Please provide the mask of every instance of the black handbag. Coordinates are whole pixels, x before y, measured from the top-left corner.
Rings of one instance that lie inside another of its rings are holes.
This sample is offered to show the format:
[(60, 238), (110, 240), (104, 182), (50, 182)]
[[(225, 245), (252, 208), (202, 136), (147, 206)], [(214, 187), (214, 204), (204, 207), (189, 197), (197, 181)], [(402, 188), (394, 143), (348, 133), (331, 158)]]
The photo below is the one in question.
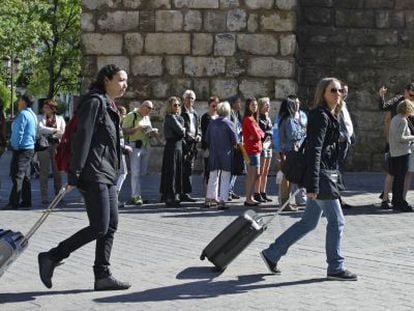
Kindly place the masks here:
[(50, 145), (48, 140), (46, 136), (40, 135), (39, 135), (36, 140), (35, 143), (35, 147), (34, 147), (36, 152), (42, 151), (46, 150), (49, 146)]
[(317, 199), (323, 200), (327, 200), (338, 199), (340, 196), (340, 190), (344, 190), (342, 186), (341, 179), (341, 173), (337, 170), (333, 170), (321, 169), (319, 173), (319, 191)]
[(297, 151), (293, 150), (286, 153), (286, 157), (285, 161), (281, 165), (281, 169), (286, 179), (291, 182), (295, 184), (302, 185), (304, 184), (304, 179), (306, 171), (306, 160), (305, 153), (306, 137)]

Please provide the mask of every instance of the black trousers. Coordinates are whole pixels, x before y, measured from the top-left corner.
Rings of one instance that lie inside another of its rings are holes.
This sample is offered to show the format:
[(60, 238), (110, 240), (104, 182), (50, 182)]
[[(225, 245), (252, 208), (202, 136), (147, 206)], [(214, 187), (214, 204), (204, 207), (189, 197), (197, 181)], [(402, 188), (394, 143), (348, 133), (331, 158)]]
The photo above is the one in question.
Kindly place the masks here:
[(118, 211), (116, 186), (99, 183), (87, 182), (81, 191), (84, 197), (89, 221), (89, 226), (82, 229), (67, 239), (59, 243), (57, 247), (50, 250), (49, 255), (52, 260), (59, 262), (68, 257), (73, 252), (91, 241), (96, 240), (94, 269), (95, 279), (99, 279), (107, 277), (111, 275), (109, 268), (110, 264), (110, 257), (113, 243), (114, 235), (117, 229), (118, 221)]
[(188, 143), (188, 141), (185, 147), (183, 147), (183, 157), (182, 184), (182, 193), (191, 193), (192, 191), (192, 178), (191, 178), (194, 165), (194, 160), (196, 156), (196, 154), (193, 150), (195, 149), (195, 143)]
[(9, 204), (16, 208), (19, 204), (20, 199), (21, 197), (21, 206), (31, 206), (31, 193), (30, 172), (31, 162), (33, 158), (34, 154), (34, 149), (29, 149), (27, 150), (19, 150), (13, 151), (12, 158), (10, 166), (10, 174), (12, 181), (13, 185), (12, 190), (9, 197)]
[(404, 185), (406, 174), (408, 170), (409, 154), (397, 157), (390, 157), (391, 165), (391, 173), (394, 177), (392, 189), (392, 202), (395, 207), (400, 206), (405, 203), (403, 197), (404, 189)]

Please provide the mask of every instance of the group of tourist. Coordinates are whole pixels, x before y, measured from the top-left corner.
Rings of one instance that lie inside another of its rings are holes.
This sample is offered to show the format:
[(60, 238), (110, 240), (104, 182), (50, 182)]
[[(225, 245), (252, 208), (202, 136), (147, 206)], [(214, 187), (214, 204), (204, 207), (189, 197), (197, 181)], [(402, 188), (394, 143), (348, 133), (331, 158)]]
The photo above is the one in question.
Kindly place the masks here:
[[(240, 196), (234, 193), (234, 184), (238, 175), (246, 170), (245, 206), (257, 206), (262, 202), (271, 201), (266, 191), (267, 176), (273, 149), (277, 149), (282, 165), (290, 151), (305, 147), (306, 173), (300, 198), (306, 207), (301, 219), (283, 233), (260, 254), (271, 273), (280, 274), (278, 262), (293, 244), (317, 226), (323, 212), (327, 218), (326, 252), (328, 266), (327, 273), (328, 279), (357, 281), (357, 275), (346, 269), (341, 250), (344, 222), (341, 199), (342, 184), (339, 171), (345, 160), (354, 139), (352, 123), (345, 102), (348, 87), (336, 78), (324, 78), (317, 84), (312, 109), (307, 115), (300, 110), (300, 100), (293, 94), (283, 101), (274, 125), (269, 116), (270, 98), (246, 98), (243, 116), (241, 97), (235, 96), (223, 101), (214, 96), (209, 99), (207, 113), (200, 117), (195, 108), (196, 93), (190, 90), (185, 91), (182, 97), (170, 97), (167, 102), (164, 126), (165, 146), (163, 156), (160, 191), (162, 200), (168, 206), (177, 207), (182, 201), (193, 202), (191, 175), (200, 142), (205, 164), (204, 178), (206, 193), (205, 207), (228, 208), (226, 202)], [(149, 156), (150, 137), (158, 133), (152, 126), (149, 116), (154, 107), (151, 101), (145, 101), (138, 107), (127, 114), (124, 108), (117, 107), (114, 101), (125, 93), (127, 86), (127, 72), (114, 65), (107, 65), (100, 70), (88, 93), (84, 95), (78, 108), (79, 121), (73, 139), (66, 192), (77, 186), (83, 196), (90, 224), (48, 251), (38, 255), (40, 278), (46, 287), (51, 288), (54, 269), (75, 250), (96, 239), (94, 271), (95, 279), (94, 290), (113, 290), (129, 288), (131, 284), (114, 279), (109, 269), (111, 249), (118, 222), (118, 195), (127, 173), (125, 155), (129, 154), (131, 170), (131, 204), (143, 205), (141, 177), (145, 173)], [(45, 103), (42, 116), (38, 118), (31, 109), (33, 98), (27, 94), (20, 97), (18, 104), (20, 113), (13, 122), (11, 136), (12, 159), (11, 172), (13, 187), (7, 208), (27, 207), (31, 206), (29, 171), (37, 135), (47, 135), (50, 143), (48, 148), (38, 153), (41, 165), (53, 165), (55, 148), (64, 131), (64, 121), (56, 115), (56, 105), (52, 100)], [(385, 88), (381, 88), (382, 109), (395, 112), (386, 134), (389, 144), (388, 176), (382, 198), (388, 203), (388, 192), (392, 187), (392, 206), (397, 211), (413, 211), (405, 199), (404, 185), (411, 176), (407, 174), (414, 135), (410, 130), (410, 119), (414, 114), (414, 85), (409, 84), (403, 97), (388, 102), (384, 101)], [(288, 201), (293, 187), (284, 176), (281, 185), (281, 203)], [(41, 173), (42, 202), (48, 201), (46, 168)], [(55, 192), (61, 184), (60, 176), (55, 174)]]

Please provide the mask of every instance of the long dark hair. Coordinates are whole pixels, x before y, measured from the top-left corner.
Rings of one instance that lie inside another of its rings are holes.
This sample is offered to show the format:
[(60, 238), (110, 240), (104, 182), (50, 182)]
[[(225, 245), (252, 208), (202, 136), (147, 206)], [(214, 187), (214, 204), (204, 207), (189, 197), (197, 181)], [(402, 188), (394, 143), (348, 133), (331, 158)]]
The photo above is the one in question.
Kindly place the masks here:
[(115, 75), (119, 72), (123, 70), (123, 69), (114, 64), (108, 64), (100, 69), (98, 73), (95, 81), (93, 81), (89, 87), (89, 92), (94, 92), (104, 94), (105, 92), (105, 78), (112, 80)]
[(253, 116), (254, 120), (255, 118), (256, 122), (258, 122), (258, 118), (259, 114), (258, 110), (254, 113), (252, 113), (249, 107), (252, 102), (257, 101), (255, 97), (249, 97), (246, 101), (244, 114), (244, 118), (248, 117)]
[(294, 118), (295, 114), (296, 99), (293, 98), (293, 96), (289, 96), (283, 100), (279, 111), (279, 124), (278, 122), (279, 127), (280, 127), (283, 121), (290, 117)]

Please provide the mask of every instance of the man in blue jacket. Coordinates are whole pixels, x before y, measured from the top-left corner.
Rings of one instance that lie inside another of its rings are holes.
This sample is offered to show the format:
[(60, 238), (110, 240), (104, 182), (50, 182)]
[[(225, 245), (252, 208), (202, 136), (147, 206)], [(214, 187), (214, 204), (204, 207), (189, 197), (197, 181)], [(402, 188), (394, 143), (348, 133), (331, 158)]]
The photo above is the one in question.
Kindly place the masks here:
[[(34, 147), (36, 138), (37, 126), (37, 119), (36, 115), (31, 108), (34, 102), (34, 98), (28, 94), (24, 94), (19, 98), (18, 105), (19, 113), (12, 124), (10, 144), (13, 152), (10, 169), (10, 175), (12, 179), (13, 186), (9, 198), (9, 203), (2, 209), (17, 209), (18, 207), (27, 208), (31, 208), (31, 195), (30, 172), (30, 165), (34, 155)], [(21, 203), (19, 203), (21, 197)]]

